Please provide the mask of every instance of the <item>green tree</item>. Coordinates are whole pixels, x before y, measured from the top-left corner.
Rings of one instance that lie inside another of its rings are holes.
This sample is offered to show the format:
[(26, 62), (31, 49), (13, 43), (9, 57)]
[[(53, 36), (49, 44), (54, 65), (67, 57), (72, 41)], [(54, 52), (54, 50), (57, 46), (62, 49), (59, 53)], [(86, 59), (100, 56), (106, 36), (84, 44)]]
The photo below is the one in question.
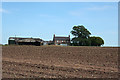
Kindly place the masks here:
[(73, 44), (71, 45), (78, 46), (90, 46), (90, 42), (89, 38), (91, 34), (83, 25), (77, 25), (79, 26), (75, 26), (71, 29), (74, 29), (71, 31), (71, 35), (72, 34), (75, 36), (72, 40)]
[(90, 41), (88, 37), (88, 39), (84, 38), (77, 38), (75, 36), (72, 40), (73, 44), (71, 45), (76, 46), (90, 46), (91, 45), (91, 41)]
[(94, 37), (89, 37), (89, 38), (91, 42), (91, 46), (100, 46), (104, 44), (104, 40), (100, 37), (97, 37), (93, 36)]
[(79, 26), (74, 26), (72, 31), (71, 32), (75, 37), (82, 38), (87, 38), (92, 34), (82, 25), (77, 25)]

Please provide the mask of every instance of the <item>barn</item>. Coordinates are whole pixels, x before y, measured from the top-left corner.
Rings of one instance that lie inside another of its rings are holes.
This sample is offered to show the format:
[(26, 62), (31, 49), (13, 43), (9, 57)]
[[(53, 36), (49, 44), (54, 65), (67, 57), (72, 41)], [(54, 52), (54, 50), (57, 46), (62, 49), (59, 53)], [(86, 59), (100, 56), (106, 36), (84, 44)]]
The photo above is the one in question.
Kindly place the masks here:
[(43, 40), (39, 38), (28, 38), (14, 37), (9, 37), (8, 44), (11, 45), (34, 45), (39, 46), (43, 44)]

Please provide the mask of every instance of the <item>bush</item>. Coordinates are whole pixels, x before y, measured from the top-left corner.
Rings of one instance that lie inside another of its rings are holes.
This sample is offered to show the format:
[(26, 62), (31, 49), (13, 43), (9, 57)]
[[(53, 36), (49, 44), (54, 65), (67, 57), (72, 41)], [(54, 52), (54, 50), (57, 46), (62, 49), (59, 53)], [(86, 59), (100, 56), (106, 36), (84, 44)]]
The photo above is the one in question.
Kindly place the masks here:
[(91, 41), (89, 39), (83, 38), (74, 38), (72, 39), (73, 43), (71, 43), (73, 47), (74, 46), (90, 46), (91, 45)]
[(100, 46), (104, 44), (104, 40), (100, 37), (96, 37), (94, 36), (89, 38), (91, 42), (91, 46)]

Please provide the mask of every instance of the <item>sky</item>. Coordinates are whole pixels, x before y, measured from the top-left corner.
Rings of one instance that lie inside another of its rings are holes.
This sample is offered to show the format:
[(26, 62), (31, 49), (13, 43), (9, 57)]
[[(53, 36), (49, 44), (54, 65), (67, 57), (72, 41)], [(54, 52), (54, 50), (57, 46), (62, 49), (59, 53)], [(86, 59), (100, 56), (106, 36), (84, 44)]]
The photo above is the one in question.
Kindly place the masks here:
[(86, 29), (87, 29), (91, 32), (91, 36), (97, 36), (101, 37), (104, 41), (104, 46), (118, 46), (118, 3), (116, 2), (3, 2), (2, 4), (2, 8), (0, 8), (0, 13), (2, 13), (2, 44), (7, 44), (8, 42), (8, 38), (11, 37), (20, 37), (27, 37), (40, 38), (44, 40), (53, 40), (53, 36), (54, 34), (57, 36), (66, 36), (70, 35), (71, 39), (74, 37), (70, 32), (72, 30), (73, 26), (82, 25), (84, 25)]

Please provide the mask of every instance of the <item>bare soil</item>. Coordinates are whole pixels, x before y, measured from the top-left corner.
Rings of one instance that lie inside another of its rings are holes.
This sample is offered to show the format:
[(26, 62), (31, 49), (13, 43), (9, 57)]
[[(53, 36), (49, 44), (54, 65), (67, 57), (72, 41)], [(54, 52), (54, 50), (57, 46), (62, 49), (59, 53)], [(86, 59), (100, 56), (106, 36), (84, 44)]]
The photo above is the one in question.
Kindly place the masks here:
[(107, 47), (73, 47), (67, 46), (69, 47), (59, 46), (2, 46), (2, 77), (5, 78), (117, 78), (118, 76), (118, 48), (112, 47), (111, 48)]

